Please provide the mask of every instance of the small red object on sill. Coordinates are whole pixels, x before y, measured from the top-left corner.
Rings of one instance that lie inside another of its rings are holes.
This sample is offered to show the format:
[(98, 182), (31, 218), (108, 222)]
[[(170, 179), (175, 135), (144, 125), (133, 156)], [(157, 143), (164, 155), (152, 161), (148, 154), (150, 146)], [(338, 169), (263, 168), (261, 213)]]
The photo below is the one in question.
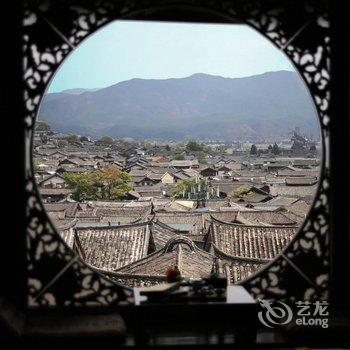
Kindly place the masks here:
[(181, 281), (182, 279), (181, 273), (177, 266), (173, 266), (175, 267), (171, 267), (167, 268), (166, 273), (166, 278), (168, 283)]

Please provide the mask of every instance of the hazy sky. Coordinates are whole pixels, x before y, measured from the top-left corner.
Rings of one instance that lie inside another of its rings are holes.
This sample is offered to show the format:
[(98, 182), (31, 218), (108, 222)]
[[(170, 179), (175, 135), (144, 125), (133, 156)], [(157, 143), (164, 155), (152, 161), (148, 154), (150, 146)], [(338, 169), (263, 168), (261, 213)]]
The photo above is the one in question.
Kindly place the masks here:
[(245, 25), (226, 25), (123, 21), (116, 21), (104, 27), (81, 43), (69, 56), (55, 75), (49, 88), (49, 92), (57, 92), (72, 88), (99, 88), (109, 86), (121, 81), (137, 78), (154, 78), (159, 79), (184, 77), (197, 73), (204, 73), (229, 77), (240, 77), (263, 73), (267, 71), (288, 70), (294, 70), (285, 55), (276, 48), (266, 39), (254, 30)]

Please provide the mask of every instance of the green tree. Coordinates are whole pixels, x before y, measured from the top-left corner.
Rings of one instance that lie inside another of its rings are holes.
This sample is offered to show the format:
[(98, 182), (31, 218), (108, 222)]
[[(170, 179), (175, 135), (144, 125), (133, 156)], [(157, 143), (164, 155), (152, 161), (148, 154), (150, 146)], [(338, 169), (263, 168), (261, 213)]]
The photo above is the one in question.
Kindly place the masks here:
[(172, 192), (172, 196), (176, 198), (182, 197), (184, 192), (185, 193), (190, 192), (192, 188), (196, 186), (196, 184), (194, 180), (180, 180), (173, 189)]
[(238, 187), (231, 193), (232, 198), (233, 197), (238, 198), (243, 198), (251, 193), (251, 187), (247, 185), (243, 185)]
[(127, 182), (131, 180), (131, 174), (125, 171), (121, 171), (117, 168), (112, 166), (108, 166), (100, 170), (92, 172), (91, 175), (94, 183), (99, 189), (99, 197), (102, 199), (112, 200), (115, 199), (123, 199), (127, 194), (134, 187), (129, 183)]
[(48, 132), (52, 131), (51, 127), (48, 123), (40, 121), (37, 121), (36, 124), (36, 130), (39, 131), (43, 131)]
[(57, 145), (58, 143), (58, 147), (63, 148), (67, 146), (68, 146), (68, 141), (66, 140), (58, 140)]
[(122, 157), (129, 158), (131, 157), (133, 153), (132, 149), (121, 149), (119, 152), (119, 153)]
[(69, 187), (72, 191), (72, 198), (77, 201), (94, 200), (119, 200), (125, 198), (128, 192), (134, 188), (129, 182), (131, 178), (130, 174), (124, 171), (121, 171), (117, 168), (113, 166), (107, 166), (105, 168), (91, 172), (75, 173), (65, 172), (64, 177)]
[(278, 147), (277, 143), (275, 143), (272, 148), (272, 153), (275, 155), (277, 155), (281, 153), (279, 146)]
[(254, 143), (251, 147), (250, 151), (250, 155), (256, 155), (258, 154), (258, 150), (256, 145)]
[(188, 142), (186, 146), (186, 150), (189, 151), (201, 151), (203, 150), (203, 146), (197, 142), (193, 140), (192, 140)]
[(80, 173), (65, 172), (63, 176), (68, 186), (72, 190), (72, 194), (71, 198), (77, 201), (82, 202), (86, 200), (96, 200), (98, 197), (98, 188), (94, 184), (92, 179), (90, 173), (86, 172)]

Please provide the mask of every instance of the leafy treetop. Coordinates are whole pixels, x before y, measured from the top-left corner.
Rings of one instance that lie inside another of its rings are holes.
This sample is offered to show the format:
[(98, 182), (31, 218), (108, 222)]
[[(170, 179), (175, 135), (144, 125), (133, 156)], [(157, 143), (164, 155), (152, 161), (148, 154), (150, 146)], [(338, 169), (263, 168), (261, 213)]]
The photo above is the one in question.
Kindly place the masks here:
[(132, 176), (128, 172), (122, 171), (113, 166), (107, 166), (105, 168), (91, 172), (75, 173), (65, 172), (64, 177), (69, 187), (72, 191), (72, 198), (77, 201), (96, 200), (119, 200), (125, 198), (128, 192), (134, 188), (129, 182)]
[(246, 185), (242, 185), (242, 186), (236, 188), (232, 193), (232, 197), (239, 198), (243, 198), (252, 193), (251, 191), (251, 187)]
[(37, 121), (36, 124), (36, 130), (39, 131), (43, 131), (48, 132), (52, 131), (51, 127), (48, 123), (40, 121)]
[(177, 198), (182, 196), (184, 192), (186, 193), (191, 191), (191, 187), (192, 188), (196, 186), (195, 180), (179, 180), (176, 185), (173, 189), (172, 194), (173, 197)]
[(254, 143), (251, 147), (250, 152), (251, 155), (256, 155), (258, 154), (258, 150), (256, 145)]
[(79, 137), (75, 134), (70, 134), (68, 135), (67, 135), (65, 139), (70, 143), (79, 142)]
[(272, 153), (275, 155), (277, 155), (281, 153), (281, 151), (278, 145), (275, 143), (272, 148)]
[(192, 140), (188, 142), (186, 146), (186, 150), (189, 151), (201, 151), (203, 150), (203, 146), (197, 142), (193, 140)]

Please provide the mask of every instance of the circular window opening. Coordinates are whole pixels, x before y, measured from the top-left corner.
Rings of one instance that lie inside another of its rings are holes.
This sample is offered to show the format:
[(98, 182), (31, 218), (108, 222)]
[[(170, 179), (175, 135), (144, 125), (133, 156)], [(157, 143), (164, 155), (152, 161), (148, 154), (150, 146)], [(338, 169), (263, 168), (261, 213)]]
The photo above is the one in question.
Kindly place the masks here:
[(157, 284), (173, 278), (201, 279), (215, 273), (227, 278), (229, 283), (240, 282), (261, 269), (279, 255), (291, 241), (305, 221), (317, 191), (322, 153), (320, 126), (314, 105), (302, 79), (286, 57), (261, 35), (246, 25), (193, 24), (139, 21), (117, 21), (109, 24), (91, 36), (69, 55), (52, 80), (43, 98), (38, 115), (33, 143), (34, 170), (42, 201), (49, 217), (64, 241), (89, 265), (113, 279), (128, 286)]

